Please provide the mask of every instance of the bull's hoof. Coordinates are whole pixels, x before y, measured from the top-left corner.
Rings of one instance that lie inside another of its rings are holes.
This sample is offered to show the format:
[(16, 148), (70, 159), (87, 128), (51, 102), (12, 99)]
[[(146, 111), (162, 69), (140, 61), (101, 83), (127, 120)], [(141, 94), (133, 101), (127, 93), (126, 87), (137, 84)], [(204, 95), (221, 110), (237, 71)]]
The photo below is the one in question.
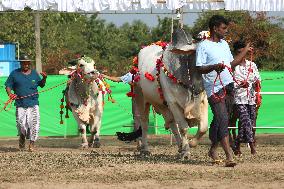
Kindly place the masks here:
[(138, 151), (142, 151), (143, 150), (142, 145), (142, 143), (140, 139), (138, 139), (137, 144), (137, 149)]
[(179, 153), (177, 157), (177, 158), (181, 160), (185, 160), (189, 159), (190, 155), (190, 147), (188, 143), (185, 144), (180, 146), (179, 145), (178, 152)]
[(188, 142), (190, 147), (196, 147), (198, 143), (197, 139), (195, 138), (192, 139), (188, 141), (190, 142)]
[(143, 150), (141, 151), (140, 152), (140, 156), (147, 157), (151, 155), (151, 152), (147, 150)]
[(94, 144), (90, 142), (88, 143), (88, 147), (92, 148)]
[(190, 159), (190, 152), (188, 151), (186, 152), (182, 152), (180, 155), (180, 160), (182, 160), (182, 161)]
[(101, 144), (100, 141), (95, 141), (93, 144), (93, 148), (100, 148)]
[(89, 146), (89, 144), (87, 143), (82, 143), (80, 146), (81, 149), (87, 149)]

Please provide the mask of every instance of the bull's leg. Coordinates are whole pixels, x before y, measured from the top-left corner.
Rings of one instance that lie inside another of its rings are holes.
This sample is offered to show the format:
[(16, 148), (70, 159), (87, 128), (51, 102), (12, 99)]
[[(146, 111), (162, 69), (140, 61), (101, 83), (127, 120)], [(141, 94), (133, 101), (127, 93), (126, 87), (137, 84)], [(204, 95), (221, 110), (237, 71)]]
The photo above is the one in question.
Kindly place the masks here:
[(146, 103), (143, 110), (141, 108), (141, 111), (143, 111), (142, 116), (140, 113), (140, 118), (142, 130), (141, 145), (140, 150), (141, 154), (145, 154), (146, 155), (150, 154), (149, 148), (148, 145), (148, 138), (147, 140), (148, 130), (149, 114), (150, 104)]
[(82, 137), (82, 142), (81, 147), (83, 148), (87, 148), (88, 147), (88, 143), (86, 133), (86, 127), (83, 123), (83, 125), (79, 127), (82, 129), (80, 129)]
[(99, 99), (100, 95), (98, 98), (98, 104), (95, 110), (90, 110), (95, 112), (93, 113), (91, 113), (91, 117), (92, 123), (90, 133), (91, 131), (90, 142), (93, 146), (93, 147), (98, 148), (101, 146), (100, 139), (100, 132), (102, 116), (103, 108), (102, 101), (102, 97), (100, 98)]
[(178, 148), (178, 152), (181, 153), (182, 151), (182, 141), (180, 133), (177, 125), (174, 119), (173, 115), (170, 110), (166, 107), (159, 109), (165, 121), (165, 128), (170, 128), (173, 135), (174, 135)]
[(149, 112), (150, 104), (146, 103), (144, 99), (143, 93), (141, 87), (137, 85), (134, 85), (134, 93), (136, 94), (135, 99), (135, 107), (136, 115), (139, 115), (138, 120), (139, 118), (141, 126), (142, 132), (141, 143), (138, 143), (138, 148), (137, 148), (140, 152), (142, 154), (148, 154), (150, 153), (149, 150), (147, 138), (148, 130)]
[(80, 130), (82, 137), (82, 142), (81, 147), (83, 148), (87, 148), (88, 146), (88, 142), (86, 134), (86, 126), (79, 118), (77, 113), (75, 113), (75, 108), (72, 107), (72, 113), (77, 123), (78, 127), (79, 131)]
[[(136, 98), (132, 98), (132, 111), (134, 123), (134, 128), (132, 129), (136, 132), (141, 129), (142, 131), (142, 128), (140, 128), (142, 124), (141, 123), (141, 119), (139, 110), (137, 105), (138, 105), (136, 101), (138, 99)], [(139, 150), (141, 148), (142, 144), (141, 140), (141, 136), (136, 139), (137, 143), (137, 149)], [(138, 88), (137, 90), (136, 88), (136, 94), (137, 92)], [(141, 95), (140, 99), (142, 97)], [(140, 92), (141, 94), (141, 91)], [(141, 102), (141, 99), (140, 100)]]
[(198, 125), (198, 129), (196, 134), (189, 142), (190, 147), (196, 147), (198, 143), (198, 142), (205, 133), (207, 132), (208, 128), (208, 102), (206, 98), (205, 97), (200, 105), (200, 120)]
[(168, 103), (168, 105), (174, 117), (175, 121), (178, 126), (181, 136), (181, 159), (188, 158), (190, 154), (189, 150), (189, 146), (187, 138), (187, 133), (188, 125), (184, 117), (184, 115), (179, 106), (175, 103)]
[(101, 123), (101, 119), (100, 117), (100, 121), (97, 122), (96, 129), (94, 133), (94, 137), (92, 138), (94, 138), (94, 142), (93, 147), (98, 148), (101, 146), (100, 139), (100, 131)]
[[(148, 142), (147, 138), (148, 130), (148, 125), (149, 109), (150, 105), (149, 104), (139, 105), (138, 107), (138, 111), (140, 112), (140, 121), (142, 130), (141, 145), (142, 146), (138, 146), (138, 150), (143, 154), (149, 154)], [(139, 143), (137, 144), (139, 145)]]

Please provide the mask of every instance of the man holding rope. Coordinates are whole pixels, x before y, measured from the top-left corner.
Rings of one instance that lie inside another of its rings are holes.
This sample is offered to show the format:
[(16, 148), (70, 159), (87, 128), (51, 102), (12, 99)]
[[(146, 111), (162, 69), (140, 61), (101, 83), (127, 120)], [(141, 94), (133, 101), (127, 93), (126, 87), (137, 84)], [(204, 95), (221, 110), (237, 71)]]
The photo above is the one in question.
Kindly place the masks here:
[(226, 155), (226, 160), (225, 167), (233, 167), (237, 164), (233, 161), (233, 157), (229, 143), (229, 137), (228, 133), (229, 119), (231, 115), (234, 96), (233, 92), (234, 86), (233, 79), (229, 71), (230, 68), (234, 69), (239, 64), (246, 55), (248, 51), (253, 51), (248, 43), (239, 54), (234, 59), (231, 52), (228, 43), (223, 39), (228, 29), (228, 21), (223, 16), (213, 15), (209, 21), (210, 37), (201, 42), (198, 46), (196, 53), (196, 65), (198, 68), (199, 73), (203, 74), (203, 82), (208, 97), (208, 101), (213, 114), (213, 119), (210, 125), (209, 133), (209, 137), (211, 141), (211, 146), (208, 155), (213, 159), (214, 163), (219, 163), (220, 161), (217, 151), (218, 144), (220, 143)]
[[(136, 137), (140, 137), (141, 134), (142, 136), (142, 131), (140, 125), (141, 125), (139, 117), (140, 116), (136, 106), (136, 102), (134, 97), (132, 97), (132, 112), (134, 123), (134, 132), (130, 133), (130, 138), (126, 137), (122, 134), (118, 135), (119, 140), (129, 140), (136, 139)], [(133, 80), (134, 75), (130, 72), (129, 72), (124, 75), (119, 77), (104, 75), (106, 74), (102, 74), (103, 77), (109, 80), (116, 82), (122, 82), (126, 84), (133, 85)], [(132, 135), (133, 133), (133, 137), (132, 139)], [(137, 131), (139, 132), (136, 132)]]
[(18, 131), (19, 139), (19, 149), (24, 151), (25, 147), (25, 139), (30, 138), (29, 151), (34, 151), (34, 143), (37, 139), (39, 135), (40, 123), (39, 103), (38, 98), (38, 92), (37, 87), (40, 86), (41, 88), (45, 86), (47, 76), (45, 72), (41, 73), (42, 80), (36, 70), (31, 69), (31, 61), (26, 55), (20, 56), (20, 63), (21, 67), (11, 72), (5, 84), (6, 88), (6, 92), (11, 100), (15, 100), (16, 112), (16, 123)]

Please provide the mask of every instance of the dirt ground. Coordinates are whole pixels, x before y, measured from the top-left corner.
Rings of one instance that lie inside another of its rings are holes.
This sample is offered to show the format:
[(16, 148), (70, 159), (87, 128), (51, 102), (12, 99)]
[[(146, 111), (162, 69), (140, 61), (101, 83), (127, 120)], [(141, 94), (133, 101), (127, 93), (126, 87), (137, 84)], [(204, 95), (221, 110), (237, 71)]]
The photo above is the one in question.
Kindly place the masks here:
[[(242, 147), (243, 154), (242, 158), (236, 158), (238, 165), (234, 168), (227, 168), (222, 165), (212, 165), (210, 160), (207, 156), (209, 144), (208, 138), (204, 138), (199, 146), (191, 150), (191, 157), (189, 160), (181, 161), (176, 158), (177, 152), (177, 148), (175, 145), (171, 146), (169, 136), (151, 136), (149, 140), (150, 145), (151, 155), (146, 157), (138, 155), (135, 143), (126, 143), (118, 141), (115, 137), (105, 136), (101, 137), (102, 144), (101, 148), (97, 149), (91, 148), (83, 150), (78, 148), (80, 142), (80, 138), (44, 138), (39, 140), (37, 144), (38, 152), (21, 152), (17, 150), (18, 142), (16, 138), (10, 139), (0, 139), (0, 189), (38, 188), (42, 189), (51, 188), (70, 188), (74, 189), (81, 188), (168, 188), (216, 188), (220, 189), (227, 188), (284, 188), (284, 135), (262, 135), (257, 137), (258, 141), (257, 149), (259, 153), (254, 157), (250, 155), (250, 150), (245, 146)], [(220, 155), (224, 158), (223, 152), (219, 149)]]

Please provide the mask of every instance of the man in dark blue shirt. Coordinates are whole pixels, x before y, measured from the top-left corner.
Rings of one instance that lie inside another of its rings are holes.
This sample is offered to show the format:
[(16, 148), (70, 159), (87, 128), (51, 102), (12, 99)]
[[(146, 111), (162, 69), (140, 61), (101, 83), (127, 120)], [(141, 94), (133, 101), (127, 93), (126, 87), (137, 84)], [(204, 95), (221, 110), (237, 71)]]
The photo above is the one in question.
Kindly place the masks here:
[(39, 134), (40, 122), (38, 94), (37, 86), (44, 87), (45, 85), (47, 76), (45, 72), (41, 73), (42, 80), (39, 75), (35, 70), (31, 69), (31, 60), (25, 55), (20, 57), (21, 68), (12, 71), (5, 83), (7, 93), (10, 99), (15, 100), (16, 112), (16, 120), (19, 137), (19, 147), (22, 151), (25, 147), (25, 141), (26, 137), (30, 139), (29, 151), (34, 151), (34, 143), (37, 139)]

